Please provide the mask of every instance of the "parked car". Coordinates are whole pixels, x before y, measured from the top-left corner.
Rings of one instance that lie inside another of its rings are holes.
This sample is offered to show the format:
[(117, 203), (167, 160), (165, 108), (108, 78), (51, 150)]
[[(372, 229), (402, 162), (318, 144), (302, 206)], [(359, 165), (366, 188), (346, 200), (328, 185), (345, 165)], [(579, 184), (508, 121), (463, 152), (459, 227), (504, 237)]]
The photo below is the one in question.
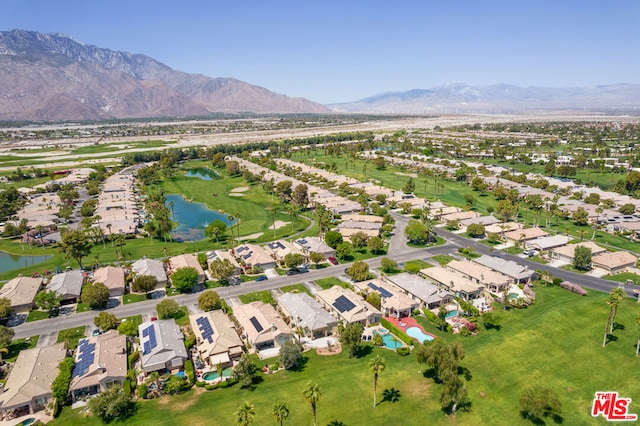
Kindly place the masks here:
[(335, 257), (330, 257), (327, 259), (331, 264), (335, 265), (338, 265), (338, 262)]
[(264, 281), (268, 280), (268, 277), (264, 275), (259, 275), (261, 276), (256, 277), (255, 281), (257, 282), (258, 281)]

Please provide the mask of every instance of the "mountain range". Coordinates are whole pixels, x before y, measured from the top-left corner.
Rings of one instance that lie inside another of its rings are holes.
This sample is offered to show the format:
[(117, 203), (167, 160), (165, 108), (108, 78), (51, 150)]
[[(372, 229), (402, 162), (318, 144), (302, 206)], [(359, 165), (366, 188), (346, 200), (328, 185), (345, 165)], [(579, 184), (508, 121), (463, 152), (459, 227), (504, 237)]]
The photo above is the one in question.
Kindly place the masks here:
[(463, 113), (481, 113), (490, 114), (544, 111), (628, 112), (640, 112), (640, 85), (630, 84), (621, 84), (581, 87), (550, 88), (546, 87), (525, 87), (503, 84), (484, 86), (472, 86), (461, 83), (451, 83), (429, 89), (420, 89), (398, 92), (389, 92), (362, 99), (355, 102), (327, 105), (337, 112), (362, 113), (412, 114)]
[(117, 118), (172, 117), (205, 115), (216, 112), (291, 113), (318, 113), (331, 112), (327, 107), (303, 98), (292, 98), (231, 78), (214, 78), (177, 71), (145, 55), (115, 51), (81, 43), (66, 35), (55, 33), (46, 34), (22, 30), (0, 31), (0, 120), (33, 120), (37, 121), (94, 120)]

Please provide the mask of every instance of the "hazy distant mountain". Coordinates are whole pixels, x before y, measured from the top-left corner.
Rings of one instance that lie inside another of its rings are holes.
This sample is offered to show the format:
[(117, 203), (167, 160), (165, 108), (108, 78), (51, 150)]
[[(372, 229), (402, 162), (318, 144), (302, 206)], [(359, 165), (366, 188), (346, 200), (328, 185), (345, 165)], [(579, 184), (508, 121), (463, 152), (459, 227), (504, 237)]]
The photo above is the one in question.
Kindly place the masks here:
[(231, 78), (215, 78), (177, 71), (145, 55), (114, 51), (84, 44), (62, 34), (44, 34), (30, 31), (14, 30), (0, 33), (0, 120), (67, 120), (204, 115), (213, 112), (300, 113), (318, 113), (330, 111), (326, 107), (302, 98), (292, 98)]
[(439, 113), (508, 113), (530, 111), (557, 111), (561, 110), (636, 112), (640, 111), (640, 85), (620, 84), (589, 87), (549, 88), (541, 87), (524, 87), (502, 84), (476, 87), (458, 83), (454, 83), (428, 89), (418, 89), (402, 92), (384, 93), (353, 102), (329, 105), (334, 111), (365, 113), (406, 113), (410, 114)]

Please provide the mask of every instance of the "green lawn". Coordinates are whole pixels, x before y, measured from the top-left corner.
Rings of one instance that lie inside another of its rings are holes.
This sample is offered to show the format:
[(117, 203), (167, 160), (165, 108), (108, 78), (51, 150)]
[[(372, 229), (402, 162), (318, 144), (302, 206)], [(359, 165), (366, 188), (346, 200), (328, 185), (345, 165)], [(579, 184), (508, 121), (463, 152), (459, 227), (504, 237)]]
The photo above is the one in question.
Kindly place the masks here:
[(190, 324), (188, 308), (185, 306), (181, 306), (180, 309), (179, 313), (176, 315), (175, 320), (177, 325), (180, 326), (186, 326)]
[(123, 297), (123, 304), (128, 304), (142, 301), (147, 300), (147, 294), (141, 293), (143, 294), (137, 293), (131, 293), (129, 294), (125, 294)]
[(134, 322), (136, 326), (136, 327), (143, 323), (142, 316), (140, 315), (136, 315), (134, 316), (133, 316), (122, 318), (119, 320), (122, 322), (126, 320), (128, 322)]
[(524, 250), (522, 248), (515, 246), (504, 248), (503, 251), (510, 254), (515, 255), (521, 254)]
[(536, 263), (545, 264), (549, 263), (548, 261), (544, 259), (539, 256), (531, 256), (533, 257), (529, 257), (528, 260), (536, 262)]
[(454, 260), (454, 258), (448, 255), (435, 255), (430, 258), (442, 265), (443, 265), (447, 264), (453, 260)]
[(328, 289), (336, 285), (340, 286), (341, 287), (351, 289), (352, 287), (350, 284), (335, 277), (328, 277), (326, 278), (320, 279), (315, 281), (316, 284), (324, 290)]
[(38, 335), (28, 338), (24, 338), (15, 340), (10, 343), (8, 347), (8, 354), (3, 354), (2, 359), (7, 362), (15, 362), (20, 351), (36, 347), (39, 337)]
[(68, 349), (74, 349), (78, 346), (78, 341), (85, 336), (85, 326), (81, 326), (79, 327), (62, 330), (58, 333), (57, 343), (61, 343), (67, 341), (68, 341)]
[(33, 310), (31, 311), (30, 311), (26, 320), (26, 322), (30, 322), (49, 318), (49, 312), (47, 311), (37, 310)]
[(568, 264), (566, 265), (560, 266), (560, 269), (567, 271), (573, 272), (581, 274), (584, 274), (590, 271), (586, 270), (583, 270), (575, 268), (572, 264)]
[[(192, 390), (184, 394), (140, 403), (137, 415), (126, 421), (126, 425), (234, 424), (233, 413), (243, 400), (255, 405), (256, 424), (272, 424), (271, 407), (277, 400), (287, 401), (291, 414), (287, 424), (309, 424), (312, 420), (310, 405), (302, 398), (301, 392), (308, 381), (318, 382), (323, 393), (318, 403), (318, 420), (321, 425), (337, 420), (349, 425), (366, 425), (389, 424), (389, 419), (400, 418), (405, 425), (441, 424), (462, 425), (531, 425), (520, 416), (518, 399), (523, 389), (532, 384), (543, 384), (552, 387), (558, 394), (562, 403), (563, 423), (568, 425), (605, 424), (604, 419), (594, 420), (589, 414), (595, 391), (612, 388), (624, 396), (632, 398), (640, 393), (635, 352), (638, 333), (634, 318), (640, 314), (640, 306), (630, 299), (622, 303), (615, 318), (619, 326), (605, 348), (602, 347), (602, 334), (609, 310), (605, 302), (607, 294), (590, 291), (585, 298), (556, 287), (537, 287), (537, 303), (525, 310), (498, 311), (503, 325), (500, 331), (481, 329), (477, 336), (444, 335), (425, 321), (426, 331), (449, 341), (460, 341), (465, 347), (465, 357), (460, 366), (469, 369), (470, 375), (465, 381), (472, 407), (451, 417), (443, 414), (437, 401), (442, 387), (423, 375), (426, 367), (417, 363), (414, 354), (403, 358), (388, 350), (374, 348), (362, 358), (349, 359), (346, 353), (333, 356), (318, 356), (310, 351), (304, 355), (308, 358), (301, 372), (283, 372), (262, 376), (262, 382), (251, 392), (238, 387), (208, 392)], [(367, 364), (377, 353), (385, 358), (386, 366), (378, 381), (378, 407), (372, 408), (372, 374)], [(100, 421), (65, 407), (60, 418), (51, 424), (99, 425)], [(392, 387), (400, 391), (400, 401), (393, 403), (382, 401), (381, 392)]]
[(280, 288), (281, 291), (284, 292), (303, 293), (307, 293), (310, 296), (312, 296), (310, 291), (302, 284), (295, 284), (293, 285), (285, 286)]
[(83, 302), (79, 302), (77, 303), (76, 312), (85, 312), (91, 310), (89, 305), (82, 303)]
[(407, 271), (420, 271), (418, 270), (429, 268), (435, 266), (430, 263), (420, 259), (416, 259), (418, 260), (413, 260), (405, 262), (404, 265), (404, 270)]
[(250, 303), (257, 301), (261, 301), (268, 304), (275, 305), (276, 301), (270, 291), (266, 290), (262, 291), (254, 292), (238, 296), (241, 302), (245, 304)]
[(625, 282), (628, 280), (632, 280), (636, 285), (640, 285), (640, 275), (635, 274), (628, 272), (625, 272), (613, 275), (609, 275), (602, 277), (605, 279), (618, 282)]

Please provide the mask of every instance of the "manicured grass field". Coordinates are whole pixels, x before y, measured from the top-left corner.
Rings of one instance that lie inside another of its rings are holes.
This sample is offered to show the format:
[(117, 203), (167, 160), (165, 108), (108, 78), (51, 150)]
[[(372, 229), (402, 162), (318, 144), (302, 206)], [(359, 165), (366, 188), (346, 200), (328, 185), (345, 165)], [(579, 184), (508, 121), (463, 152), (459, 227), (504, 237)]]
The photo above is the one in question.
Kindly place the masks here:
[(36, 347), (39, 337), (38, 335), (28, 338), (24, 338), (15, 340), (10, 343), (8, 347), (8, 354), (3, 354), (2, 359), (7, 362), (15, 362), (18, 356), (20, 351)]
[(312, 296), (310, 291), (302, 284), (295, 284), (294, 285), (284, 286), (279, 289), (283, 292), (306, 293), (310, 296)]
[(454, 258), (448, 255), (435, 255), (430, 258), (442, 265), (447, 264), (453, 260), (454, 260)]
[(416, 259), (418, 260), (413, 260), (405, 262), (404, 265), (404, 270), (407, 271), (420, 271), (418, 270), (429, 268), (434, 266), (432, 264), (420, 259)]
[(123, 304), (128, 304), (142, 301), (147, 300), (147, 294), (131, 293), (129, 294), (125, 294), (123, 297)]
[(328, 278), (319, 279), (314, 282), (324, 290), (328, 289), (336, 285), (337, 285), (344, 288), (353, 288), (349, 284), (335, 277), (326, 277)]
[(30, 311), (27, 317), (26, 322), (30, 322), (49, 318), (49, 315), (48, 311), (35, 310), (31, 310), (33, 311)]
[(265, 303), (275, 305), (276, 301), (270, 291), (266, 290), (262, 291), (254, 292), (238, 296), (241, 302), (245, 304), (250, 303), (257, 301), (261, 301)]
[(625, 282), (628, 280), (632, 280), (636, 285), (640, 285), (640, 275), (635, 274), (628, 272), (625, 272), (613, 275), (608, 275), (602, 278), (609, 280), (619, 282)]
[[(595, 420), (589, 414), (595, 391), (614, 390), (631, 399), (640, 393), (635, 352), (638, 333), (635, 317), (640, 315), (640, 305), (630, 300), (621, 303), (616, 320), (619, 325), (614, 333), (615, 338), (602, 348), (602, 338), (609, 308), (605, 303), (606, 294), (590, 291), (585, 298), (556, 287), (539, 288), (537, 303), (526, 310), (499, 311), (503, 327), (498, 331), (481, 329), (478, 335), (470, 337), (444, 335), (431, 324), (424, 321), (426, 331), (449, 341), (460, 341), (464, 346), (466, 355), (460, 366), (469, 369), (470, 377), (465, 383), (471, 403), (470, 410), (449, 417), (443, 414), (437, 401), (441, 387), (422, 374), (426, 367), (417, 363), (414, 355), (402, 357), (388, 350), (367, 347), (364, 357), (349, 359), (347, 353), (331, 356), (319, 356), (310, 352), (301, 372), (283, 372), (262, 376), (262, 382), (251, 392), (236, 387), (214, 391), (192, 390), (184, 394), (140, 403), (137, 415), (126, 421), (126, 425), (234, 424), (233, 413), (244, 400), (255, 405), (256, 424), (272, 424), (271, 409), (275, 401), (286, 400), (291, 412), (288, 424), (310, 424), (312, 420), (310, 405), (302, 399), (301, 391), (309, 380), (321, 385), (322, 395), (318, 403), (318, 424), (324, 425), (337, 420), (349, 425), (368, 425), (389, 424), (391, 418), (408, 425), (440, 424), (473, 425), (531, 425), (520, 416), (518, 399), (523, 389), (532, 384), (549, 384), (558, 394), (562, 403), (563, 425), (605, 424), (604, 419)], [(372, 408), (372, 374), (368, 367), (369, 360), (378, 353), (385, 358), (386, 368), (378, 380), (378, 407)], [(56, 424), (99, 425), (100, 421), (66, 407)], [(382, 400), (382, 391), (393, 387), (400, 391), (400, 400), (395, 403)]]
[(58, 333), (57, 343), (61, 343), (67, 341), (68, 341), (68, 349), (74, 349), (78, 346), (78, 341), (85, 336), (85, 326), (81, 326), (79, 327), (62, 330)]

